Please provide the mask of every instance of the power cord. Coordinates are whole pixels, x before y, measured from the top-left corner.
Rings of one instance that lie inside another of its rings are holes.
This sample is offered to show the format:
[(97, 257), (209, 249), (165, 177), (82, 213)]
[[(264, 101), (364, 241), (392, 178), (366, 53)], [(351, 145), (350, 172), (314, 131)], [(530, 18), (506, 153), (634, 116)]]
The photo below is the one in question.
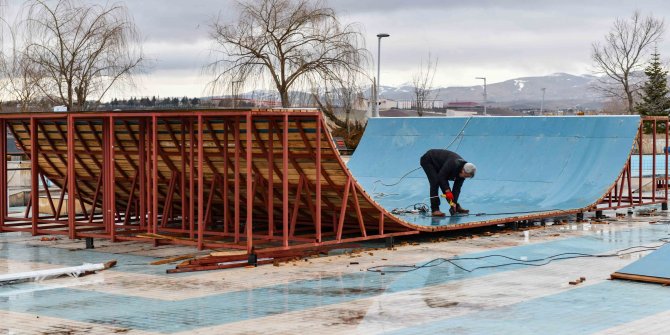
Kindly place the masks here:
[[(535, 266), (537, 267), (547, 265), (553, 261), (558, 260), (581, 258), (596, 258), (617, 257), (647, 251), (653, 251), (670, 242), (669, 238), (662, 238), (658, 240), (664, 243), (657, 246), (636, 246), (625, 248), (609, 254), (597, 254), (575, 253), (570, 252), (558, 254), (542, 258), (528, 260), (524, 259), (520, 259), (498, 254), (476, 257), (466, 257), (436, 258), (421, 265), (386, 265), (374, 266), (367, 269), (368, 272), (389, 273), (407, 273), (426, 268), (436, 267), (444, 263), (448, 263), (466, 272), (470, 273), (476, 270), (503, 267), (513, 265)], [(480, 260), (494, 257), (502, 258), (511, 260), (511, 262), (501, 264), (480, 266), (469, 269), (455, 263), (457, 261)]]
[[(373, 194), (377, 197), (375, 190), (378, 184), (389, 187), (390, 186), (394, 186), (398, 184), (405, 178), (412, 173), (422, 168), (420, 166), (416, 168), (409, 171), (400, 177), (397, 182), (389, 184), (383, 183), (381, 179), (377, 180), (373, 183), (373, 188), (371, 192)], [(448, 149), (456, 140), (463, 137), (464, 131), (473, 117), (470, 116), (465, 123), (459, 132), (454, 138), (444, 149)]]

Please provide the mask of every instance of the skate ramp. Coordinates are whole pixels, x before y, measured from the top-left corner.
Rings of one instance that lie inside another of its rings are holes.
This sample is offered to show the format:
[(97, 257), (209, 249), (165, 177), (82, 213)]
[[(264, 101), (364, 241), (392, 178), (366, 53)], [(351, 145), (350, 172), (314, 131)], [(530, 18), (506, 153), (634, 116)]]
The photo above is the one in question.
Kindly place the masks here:
[[(370, 118), (363, 138), (348, 165), (354, 177), (373, 199), (388, 211), (396, 209), (412, 209), (421, 205), (430, 206), (428, 181), (419, 164), (419, 159), (428, 149), (439, 148), (455, 151), (478, 167), (476, 177), (465, 181), (459, 201), (462, 206), (470, 210), (470, 215), (440, 218), (411, 213), (395, 215), (418, 230), (442, 230), (552, 216), (576, 212), (593, 206), (608, 192), (620, 174), (630, 154), (640, 123), (639, 116), (575, 116), (571, 117), (464, 117), (424, 118)], [(441, 209), (445, 212), (449, 209), (442, 199)]]
[(670, 244), (667, 244), (667, 240), (664, 240), (665, 244), (658, 249), (612, 274), (610, 278), (617, 279), (622, 279), (662, 284), (666, 285), (670, 285), (670, 268), (666, 267), (670, 259)]

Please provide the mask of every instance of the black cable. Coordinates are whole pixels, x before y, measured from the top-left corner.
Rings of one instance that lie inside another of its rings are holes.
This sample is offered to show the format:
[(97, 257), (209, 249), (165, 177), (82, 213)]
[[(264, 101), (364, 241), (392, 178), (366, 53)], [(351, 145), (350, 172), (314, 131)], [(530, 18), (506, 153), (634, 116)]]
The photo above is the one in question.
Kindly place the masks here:
[[(398, 181), (394, 183), (390, 184), (386, 184), (384, 183), (380, 180), (373, 182), (373, 185), (377, 183), (380, 183), (381, 185), (389, 187), (390, 186), (394, 186), (398, 184), (406, 177), (410, 174), (420, 169), (422, 167), (420, 166), (406, 173), (398, 179)], [(470, 116), (465, 123), (459, 132), (454, 138), (445, 148), (445, 149), (449, 149), (449, 148), (455, 141), (463, 136), (463, 133), (465, 129), (473, 117), (471, 116)], [(372, 191), (371, 193), (374, 193), (374, 187)], [(376, 189), (376, 184), (375, 187)]]
[[(656, 250), (666, 244), (670, 243), (670, 238), (660, 238), (659, 241), (664, 242), (657, 246), (634, 246), (622, 249), (610, 254), (597, 254), (575, 253), (571, 252), (556, 254), (542, 258), (527, 260), (519, 259), (503, 255), (497, 254), (475, 257), (435, 258), (421, 265), (381, 265), (367, 268), (367, 271), (371, 272), (390, 273), (406, 273), (422, 269), (435, 267), (445, 263), (448, 263), (468, 273), (481, 269), (502, 267), (513, 265), (536, 266), (543, 266), (548, 264), (555, 260), (573, 259), (580, 258), (596, 258), (617, 257), (647, 251)], [(493, 265), (484, 265), (469, 269), (455, 263), (456, 261), (479, 260), (493, 257), (498, 257), (512, 260), (512, 262)], [(641, 250), (627, 251), (633, 249), (639, 249)]]

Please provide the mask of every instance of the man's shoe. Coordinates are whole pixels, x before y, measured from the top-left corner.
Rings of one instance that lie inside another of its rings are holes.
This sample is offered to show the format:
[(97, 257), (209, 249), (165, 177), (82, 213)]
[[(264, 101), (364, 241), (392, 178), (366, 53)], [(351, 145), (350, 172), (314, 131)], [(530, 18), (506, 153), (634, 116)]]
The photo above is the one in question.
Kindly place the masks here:
[(456, 211), (454, 207), (450, 207), (449, 212), (451, 216), (454, 216), (456, 213)]
[(433, 218), (434, 217), (442, 217), (446, 216), (445, 213), (442, 212), (438, 210), (434, 211), (432, 213)]
[(468, 214), (469, 212), (469, 210), (465, 209), (460, 206), (460, 204), (457, 204), (456, 207), (456, 213), (461, 214)]

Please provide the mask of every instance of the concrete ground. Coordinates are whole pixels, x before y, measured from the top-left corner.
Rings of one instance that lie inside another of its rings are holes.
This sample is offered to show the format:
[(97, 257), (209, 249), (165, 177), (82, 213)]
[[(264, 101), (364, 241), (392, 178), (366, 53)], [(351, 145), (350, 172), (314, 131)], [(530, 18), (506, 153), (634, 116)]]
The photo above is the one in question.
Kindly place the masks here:
[(119, 260), (117, 267), (79, 278), (69, 277), (0, 285), (0, 334), (291, 334), (306, 333), (333, 334), (664, 334), (670, 325), (670, 289), (661, 285), (609, 280), (610, 274), (649, 253), (637, 246), (657, 247), (663, 243), (660, 239), (670, 237), (670, 213), (651, 207), (638, 210), (633, 214), (606, 212), (608, 219), (576, 223), (570, 219), (548, 226), (533, 225), (515, 230), (493, 227), (489, 229), (448, 234), (424, 235), (400, 240), (390, 249), (374, 243), (326, 257), (313, 257), (274, 265), (180, 274), (165, 274), (177, 264), (149, 265), (155, 261), (181, 255), (196, 256), (206, 254), (187, 247), (161, 246), (131, 242), (113, 243), (96, 240), (96, 249), (84, 249), (84, 241), (9, 233), (0, 234), (0, 274)]

